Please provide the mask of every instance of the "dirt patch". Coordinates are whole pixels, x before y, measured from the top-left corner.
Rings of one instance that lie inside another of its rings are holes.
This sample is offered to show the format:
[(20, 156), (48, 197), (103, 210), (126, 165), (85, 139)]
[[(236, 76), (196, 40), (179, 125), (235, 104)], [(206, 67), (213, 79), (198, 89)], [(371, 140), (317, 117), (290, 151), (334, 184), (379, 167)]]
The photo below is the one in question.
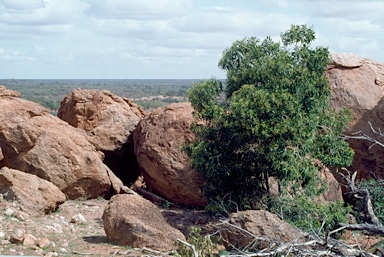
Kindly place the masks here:
[[(0, 203), (0, 255), (18, 255), (41, 256), (146, 256), (153, 255), (153, 253), (139, 249), (133, 249), (128, 246), (118, 246), (111, 244), (105, 234), (101, 218), (108, 201), (103, 199), (96, 199), (94, 200), (69, 200), (60, 206), (58, 210), (51, 214), (43, 216), (29, 216), (25, 213), (19, 211), (10, 203), (4, 201)], [(175, 209), (162, 209), (164, 215), (169, 221), (173, 225), (184, 233), (187, 233), (187, 228), (192, 225), (203, 225), (207, 227), (212, 218), (203, 211)], [(32, 246), (23, 245), (23, 243), (17, 244), (10, 242), (10, 237), (21, 232), (25, 235), (30, 234), (37, 240)], [(46, 246), (38, 247), (38, 241), (45, 238), (51, 242)], [(85, 221), (70, 222), (70, 221), (80, 214), (84, 217)], [(11, 214), (10, 210), (15, 212)]]

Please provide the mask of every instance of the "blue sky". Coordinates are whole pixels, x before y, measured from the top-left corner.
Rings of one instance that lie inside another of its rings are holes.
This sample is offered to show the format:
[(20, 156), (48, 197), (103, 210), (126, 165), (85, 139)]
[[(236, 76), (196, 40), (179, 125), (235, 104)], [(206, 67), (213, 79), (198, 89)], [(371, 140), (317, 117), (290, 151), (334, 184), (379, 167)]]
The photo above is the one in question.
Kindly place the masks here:
[(313, 45), (328, 46), (331, 52), (351, 52), (361, 56), (384, 62), (384, 19), (381, 18), (384, 11), (384, 1), (353, 0), (168, 0), (0, 0), (0, 78), (33, 79), (69, 79), (73, 78), (118, 79), (194, 78), (199, 79), (214, 77), (224, 78), (226, 74), (216, 66), (223, 50), (235, 40), (251, 36), (255, 36), (264, 39), (267, 35), (278, 41), (280, 33), (287, 30), (291, 24), (302, 24), (313, 25), (317, 39)]

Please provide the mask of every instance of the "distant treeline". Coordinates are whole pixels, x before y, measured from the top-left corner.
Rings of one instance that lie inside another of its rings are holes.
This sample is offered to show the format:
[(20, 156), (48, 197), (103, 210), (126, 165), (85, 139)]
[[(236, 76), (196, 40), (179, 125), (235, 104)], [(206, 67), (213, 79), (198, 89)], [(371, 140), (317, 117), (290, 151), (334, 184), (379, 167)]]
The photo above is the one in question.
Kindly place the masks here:
[(80, 88), (85, 89), (92, 89), (107, 90), (119, 96), (126, 97), (132, 100), (143, 108), (148, 110), (167, 105), (172, 102), (176, 102), (187, 101), (186, 92), (191, 87), (194, 82), (200, 81), (196, 79), (105, 79), (57, 79), (59, 80), (46, 79), (42, 80), (38, 79), (8, 79), (6, 80), (0, 80), (0, 85), (4, 85), (9, 89), (17, 91), (21, 93), (21, 97), (27, 100), (39, 103), (55, 112), (58, 109), (63, 98), (70, 93), (72, 89)]

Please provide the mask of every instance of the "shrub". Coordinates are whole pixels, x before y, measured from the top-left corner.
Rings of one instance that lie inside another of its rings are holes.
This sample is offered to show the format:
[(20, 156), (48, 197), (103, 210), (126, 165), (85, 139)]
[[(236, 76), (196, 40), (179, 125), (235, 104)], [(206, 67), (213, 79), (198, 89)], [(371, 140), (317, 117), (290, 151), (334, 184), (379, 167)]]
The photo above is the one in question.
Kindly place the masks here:
[(227, 72), (227, 88), (223, 87), (221, 81), (214, 79), (206, 80), (195, 84), (187, 93), (194, 109), (195, 121), (191, 128), (197, 139), (185, 148), (191, 160), (192, 167), (200, 173), (206, 182), (203, 188), (206, 197), (213, 202), (219, 201), (230, 203), (226, 208), (233, 206), (240, 210), (257, 207), (260, 199), (270, 194), (269, 178), (274, 177), (280, 185), (281, 192), (286, 191), (292, 196), (299, 190), (305, 190), (307, 196), (314, 196), (321, 192), (317, 160), (321, 161), (324, 165), (347, 166), (352, 162), (353, 151), (340, 136), (348, 121), (348, 115), (344, 111), (337, 113), (329, 107), (330, 89), (324, 73), (329, 62), (329, 53), (326, 47), (308, 48), (315, 37), (314, 31), (306, 26), (293, 26), (285, 33), (281, 34), (283, 45), (268, 37), (262, 42), (256, 38), (247, 38), (233, 43), (231, 47), (225, 50), (218, 65)]
[(327, 202), (322, 203), (313, 198), (308, 197), (305, 195), (301, 195), (296, 197), (283, 197), (271, 198), (268, 204), (271, 212), (275, 213), (283, 219), (298, 228), (307, 232), (319, 234), (324, 234), (327, 230), (331, 231), (335, 229), (339, 226), (339, 223), (347, 223), (348, 221), (347, 214), (351, 212), (351, 207), (349, 206), (345, 207), (343, 201)]
[[(203, 236), (201, 234), (201, 228), (192, 226), (188, 228), (189, 234), (188, 243), (194, 246), (198, 256), (211, 257), (215, 256), (218, 252), (218, 245), (212, 242), (212, 241), (209, 235)], [(193, 252), (191, 248), (180, 242), (177, 242), (178, 249), (176, 255), (176, 256), (181, 257), (194, 257)]]

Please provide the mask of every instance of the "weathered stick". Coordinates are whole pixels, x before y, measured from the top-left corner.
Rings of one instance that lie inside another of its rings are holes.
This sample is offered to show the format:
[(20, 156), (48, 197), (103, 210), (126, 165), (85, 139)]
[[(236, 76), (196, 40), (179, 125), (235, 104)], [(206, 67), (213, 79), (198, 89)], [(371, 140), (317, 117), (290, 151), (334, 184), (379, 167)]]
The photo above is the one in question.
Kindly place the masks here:
[(195, 246), (184, 241), (180, 239), (177, 239), (177, 241), (183, 244), (192, 249), (194, 257), (198, 257), (198, 253), (196, 251)]

